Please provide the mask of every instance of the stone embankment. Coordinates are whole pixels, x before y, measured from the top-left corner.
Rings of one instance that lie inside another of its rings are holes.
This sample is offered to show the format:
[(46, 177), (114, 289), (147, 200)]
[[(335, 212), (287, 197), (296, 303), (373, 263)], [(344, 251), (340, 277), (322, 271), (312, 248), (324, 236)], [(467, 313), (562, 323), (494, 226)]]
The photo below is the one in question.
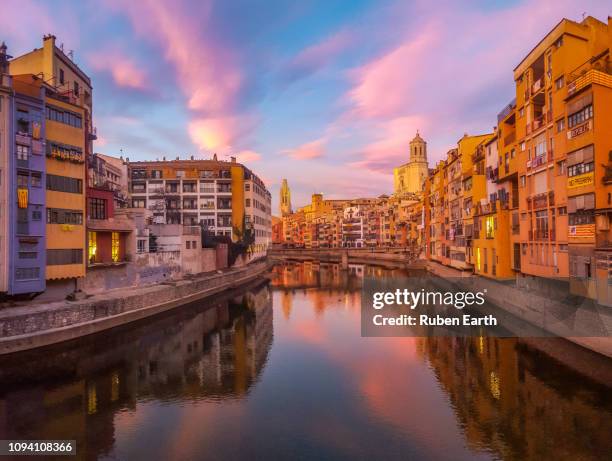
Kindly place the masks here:
[(470, 274), (431, 261), (427, 262), (427, 271), (449, 281), (463, 289), (474, 291), (486, 291), (486, 299), (498, 307), (516, 317), (547, 332), (549, 336), (563, 338), (585, 348), (612, 359), (612, 339), (609, 335), (612, 330), (612, 309), (597, 305), (587, 300), (579, 304), (574, 300), (568, 300), (567, 290), (553, 283), (548, 284), (538, 283), (538, 279), (526, 277), (510, 282), (502, 282)]
[(253, 263), (246, 266), (217, 273), (202, 274), (189, 279), (161, 283), (156, 285), (145, 287), (119, 289), (95, 295), (83, 300), (55, 302), (51, 303), (7, 308), (0, 310), (0, 355), (40, 347), (73, 339), (95, 333), (148, 317), (247, 283), (263, 275), (270, 268), (267, 261)]

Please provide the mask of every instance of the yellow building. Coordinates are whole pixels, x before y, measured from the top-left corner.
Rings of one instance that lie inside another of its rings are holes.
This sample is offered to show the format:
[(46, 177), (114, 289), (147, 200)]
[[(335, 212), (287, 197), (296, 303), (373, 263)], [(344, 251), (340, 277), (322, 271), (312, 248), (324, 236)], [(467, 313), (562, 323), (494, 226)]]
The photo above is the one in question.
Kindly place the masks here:
[(394, 169), (394, 194), (415, 193), (422, 193), (424, 188), (424, 184), (428, 176), (429, 170), (427, 156), (427, 143), (421, 137), (418, 131), (410, 143), (410, 153), (409, 162)]
[(85, 160), (91, 152), (91, 146), (95, 135), (91, 124), (92, 104), (92, 90), (90, 78), (55, 44), (55, 36), (49, 35), (44, 37), (42, 47), (12, 60), (10, 64), (10, 71), (12, 75), (31, 74), (42, 76), (46, 89), (46, 135), (47, 237), (47, 261), (46, 276), (48, 289), (57, 284), (66, 290), (78, 289), (77, 279), (85, 276), (85, 259), (86, 237), (84, 216), (86, 209), (86, 171)]
[[(484, 159), (484, 164), (486, 180), (486, 197), (476, 204), (473, 211), (474, 219), (474, 228), (478, 230), (473, 242), (475, 258), (474, 273), (490, 278), (501, 279), (511, 279), (515, 275), (512, 269), (511, 250), (511, 223), (510, 198), (504, 185), (500, 183), (499, 176), (500, 166), (499, 162), (500, 156), (498, 152), (498, 134), (497, 129), (494, 135), (485, 139), (476, 149), (476, 159)], [(502, 162), (501, 169), (505, 168)]]
[[(484, 157), (481, 156), (482, 151), (476, 148), (484, 141), (491, 138), (491, 134), (486, 134), (470, 136), (466, 134), (458, 141), (457, 150), (461, 164), (462, 186), (462, 208), (463, 224), (465, 239), (465, 245), (464, 249), (465, 255), (465, 267), (473, 268), (476, 263), (472, 240), (479, 238), (480, 229), (477, 222), (473, 219), (475, 206), (486, 198), (486, 180), (484, 164)], [(461, 252), (461, 246), (456, 251)]]

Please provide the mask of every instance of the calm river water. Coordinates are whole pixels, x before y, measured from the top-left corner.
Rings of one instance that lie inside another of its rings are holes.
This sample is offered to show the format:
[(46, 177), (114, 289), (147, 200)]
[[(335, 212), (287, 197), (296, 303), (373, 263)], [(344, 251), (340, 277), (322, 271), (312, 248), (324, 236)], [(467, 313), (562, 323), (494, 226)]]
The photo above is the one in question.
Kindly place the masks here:
[[(306, 263), (275, 266), (271, 283), (254, 286), (172, 311), (164, 316), (60, 346), (0, 359), (0, 439), (76, 439), (78, 459), (125, 460), (285, 459), (517, 459), (594, 460), (609, 459), (612, 452), (612, 383), (576, 371), (571, 362), (584, 363), (584, 359), (566, 352), (567, 364), (556, 361), (540, 350), (555, 346), (554, 340), (534, 340), (527, 344), (514, 339), (390, 338), (361, 338), (360, 333), (360, 282), (364, 274), (384, 277), (390, 270), (366, 266), (352, 266), (348, 273), (331, 264)], [(593, 370), (612, 365), (596, 361)]]

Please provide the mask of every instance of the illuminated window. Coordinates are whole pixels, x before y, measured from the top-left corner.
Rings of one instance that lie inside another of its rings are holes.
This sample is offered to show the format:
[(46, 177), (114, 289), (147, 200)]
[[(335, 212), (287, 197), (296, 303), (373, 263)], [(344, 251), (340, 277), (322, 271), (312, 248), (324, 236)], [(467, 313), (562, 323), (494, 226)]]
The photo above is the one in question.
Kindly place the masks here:
[(90, 264), (94, 263), (96, 262), (97, 246), (97, 233), (92, 231), (91, 231), (89, 232), (88, 233), (88, 259)]
[(486, 238), (491, 239), (495, 237), (495, 224), (494, 217), (490, 216), (486, 218), (485, 222)]
[(118, 232), (113, 232), (112, 235), (111, 247), (111, 251), (112, 261), (115, 262), (119, 262), (120, 237)]

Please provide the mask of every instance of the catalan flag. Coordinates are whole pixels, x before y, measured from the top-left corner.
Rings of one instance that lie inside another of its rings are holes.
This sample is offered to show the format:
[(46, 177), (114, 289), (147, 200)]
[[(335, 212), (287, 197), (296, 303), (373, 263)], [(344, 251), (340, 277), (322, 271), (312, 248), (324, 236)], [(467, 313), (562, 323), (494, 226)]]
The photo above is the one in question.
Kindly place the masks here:
[(26, 188), (18, 188), (17, 193), (18, 191), (18, 204), (19, 208), (27, 208), (28, 206), (28, 189)]

